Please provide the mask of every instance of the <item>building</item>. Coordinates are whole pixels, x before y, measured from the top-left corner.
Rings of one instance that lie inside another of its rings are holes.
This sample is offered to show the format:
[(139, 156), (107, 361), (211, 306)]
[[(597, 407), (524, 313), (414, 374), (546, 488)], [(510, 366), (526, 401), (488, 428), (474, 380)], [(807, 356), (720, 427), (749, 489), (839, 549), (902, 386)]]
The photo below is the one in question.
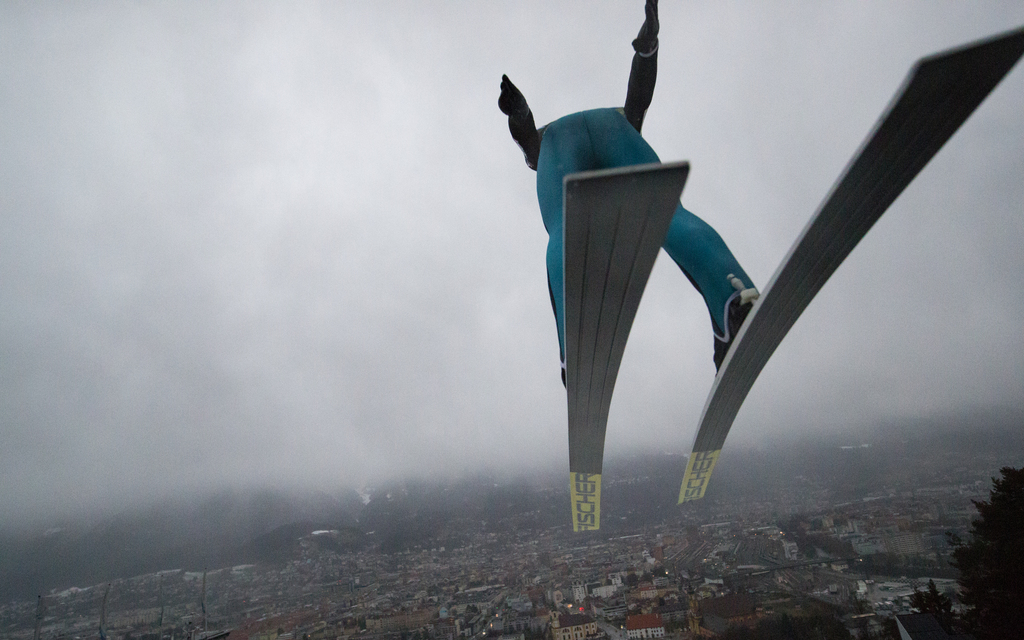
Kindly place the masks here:
[(497, 615), (491, 618), (488, 624), (487, 631), (488, 635), (492, 636), (496, 636), (500, 634), (507, 635), (511, 635), (533, 629), (535, 619), (532, 615), (518, 614), (501, 616)]
[(551, 628), (553, 640), (580, 640), (589, 636), (596, 636), (598, 633), (596, 622), (589, 616), (584, 614), (560, 614), (554, 620)]
[(638, 615), (627, 616), (626, 623), (627, 637), (632, 640), (637, 640), (651, 638), (659, 638), (664, 637), (665, 633), (664, 624), (660, 615), (654, 614), (642, 614)]
[(582, 581), (575, 581), (572, 583), (573, 601), (577, 603), (583, 603), (587, 594), (586, 584)]
[(672, 601), (660, 606), (653, 607), (652, 613), (658, 614), (665, 621), (674, 621), (678, 622), (686, 619), (689, 609), (686, 602)]
[(703, 626), (716, 634), (724, 633), (730, 626), (748, 626), (756, 621), (756, 600), (748, 594), (732, 594), (716, 598), (711, 598), (700, 601), (700, 605), (703, 615)]
[(596, 599), (591, 602), (591, 610), (595, 616), (607, 620), (621, 618), (627, 614), (628, 607), (626, 602), (622, 597), (611, 599)]
[(427, 609), (404, 611), (394, 611), (386, 614), (379, 618), (367, 618), (367, 630), (388, 631), (395, 631), (415, 629), (426, 625), (435, 615), (434, 611)]
[(885, 536), (884, 541), (885, 550), (889, 553), (903, 555), (913, 555), (925, 553), (925, 548), (921, 534), (914, 532), (903, 532)]
[(932, 614), (928, 613), (906, 614), (895, 616), (901, 640), (966, 640), (967, 636), (950, 634), (945, 631)]
[(459, 626), (456, 621), (449, 619), (443, 619), (433, 625), (432, 637), (436, 640), (456, 640), (460, 634)]

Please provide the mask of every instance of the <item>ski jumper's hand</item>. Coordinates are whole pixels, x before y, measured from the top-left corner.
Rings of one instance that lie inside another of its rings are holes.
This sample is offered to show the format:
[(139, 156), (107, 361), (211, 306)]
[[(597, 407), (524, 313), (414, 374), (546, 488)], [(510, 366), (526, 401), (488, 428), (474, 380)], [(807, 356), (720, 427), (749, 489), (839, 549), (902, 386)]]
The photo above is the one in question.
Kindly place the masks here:
[(637, 38), (633, 40), (632, 45), (635, 51), (642, 56), (649, 56), (656, 51), (658, 43), (659, 26), (657, 0), (647, 0), (645, 7), (646, 18), (638, 34)]
[(524, 96), (518, 89), (509, 79), (506, 75), (502, 75), (501, 90), (498, 102), (499, 109), (505, 114), (511, 117), (520, 118), (524, 118), (530, 113), (530, 109)]
[(540, 137), (536, 128), (532, 113), (524, 96), (506, 76), (502, 75), (501, 90), (498, 102), (499, 109), (508, 116), (508, 122), (511, 135), (523, 151), (526, 162), (531, 169), (536, 170), (540, 149)]
[(624, 109), (624, 116), (639, 133), (648, 108), (652, 102), (657, 73), (658, 34), (660, 26), (658, 18), (657, 0), (647, 0), (645, 7), (645, 20), (635, 40), (631, 43), (635, 51), (632, 63)]

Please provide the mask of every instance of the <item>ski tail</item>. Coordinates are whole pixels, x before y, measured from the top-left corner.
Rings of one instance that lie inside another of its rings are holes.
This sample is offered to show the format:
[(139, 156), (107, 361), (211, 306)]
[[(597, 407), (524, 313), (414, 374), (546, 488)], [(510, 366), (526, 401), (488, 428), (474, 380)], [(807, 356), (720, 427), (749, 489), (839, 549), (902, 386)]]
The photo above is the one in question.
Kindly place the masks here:
[(570, 472), (570, 490), (573, 530), (577, 532), (595, 530), (599, 528), (600, 516), (601, 474), (577, 473)]
[(721, 449), (713, 451), (693, 451), (689, 457), (678, 500), (678, 504), (703, 498), (708, 481), (716, 463)]

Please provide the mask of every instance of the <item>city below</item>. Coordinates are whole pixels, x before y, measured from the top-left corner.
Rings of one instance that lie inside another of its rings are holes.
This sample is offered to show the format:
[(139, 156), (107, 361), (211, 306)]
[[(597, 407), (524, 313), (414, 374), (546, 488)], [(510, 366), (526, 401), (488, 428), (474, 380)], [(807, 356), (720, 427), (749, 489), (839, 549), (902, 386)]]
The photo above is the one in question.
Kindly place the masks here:
[[(14, 569), (16, 562), (56, 553), (88, 555), (85, 538), (109, 548), (75, 578), (50, 567), (44, 593), (10, 593), (0, 610), (0, 638), (99, 638), (150, 640), (193, 637), (280, 640), (352, 638), (363, 640), (456, 640), (463, 637), (567, 640), (713, 636), (782, 617), (820, 626), (820, 637), (881, 637), (893, 615), (910, 612), (914, 591), (935, 588), (959, 606), (947, 532), (965, 537), (978, 513), (972, 501), (986, 500), (1001, 466), (1024, 466), (1020, 437), (1000, 432), (976, 433), (967, 446), (955, 430), (932, 436), (905, 431), (869, 442), (818, 442), (788, 447), (789, 452), (739, 450), (725, 457), (706, 499), (695, 505), (674, 505), (681, 455), (635, 456), (606, 465), (607, 484), (600, 531), (574, 535), (568, 520), (568, 489), (555, 477), (521, 484), (482, 481), (401, 483), (353, 492), (329, 513), (279, 513), (280, 522), (236, 551), (221, 553), (223, 561), (252, 560), (235, 564), (196, 566), (198, 555), (178, 544), (177, 557), (153, 541), (153, 555), (118, 571), (178, 560), (183, 564), (132, 575), (109, 575), (106, 557), (138, 553), (138, 536), (154, 541), (154, 531), (100, 537), (95, 522), (87, 535), (55, 527), (22, 546), (19, 559), (4, 558), (5, 582), (30, 584), (33, 568)], [(73, 586), (66, 581), (103, 575), (101, 581)], [(134, 527), (129, 516), (121, 515), (123, 527)], [(202, 562), (217, 562), (217, 555), (206, 554)]]

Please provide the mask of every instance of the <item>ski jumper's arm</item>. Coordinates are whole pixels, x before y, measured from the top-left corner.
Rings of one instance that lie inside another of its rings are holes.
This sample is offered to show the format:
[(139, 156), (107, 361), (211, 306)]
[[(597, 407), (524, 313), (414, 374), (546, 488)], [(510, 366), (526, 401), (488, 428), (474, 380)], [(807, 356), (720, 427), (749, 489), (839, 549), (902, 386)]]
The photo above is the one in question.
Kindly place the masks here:
[(536, 127), (533, 115), (522, 93), (512, 84), (506, 75), (502, 75), (501, 92), (498, 103), (500, 110), (508, 116), (509, 128), (512, 136), (522, 150), (527, 164), (531, 169), (536, 170), (540, 151), (540, 136)]
[(657, 0), (647, 0), (645, 7), (645, 21), (632, 45), (635, 51), (632, 63), (624, 109), (624, 114), (627, 120), (639, 133), (646, 113), (652, 101), (657, 73), (657, 59), (659, 26), (657, 6)]

